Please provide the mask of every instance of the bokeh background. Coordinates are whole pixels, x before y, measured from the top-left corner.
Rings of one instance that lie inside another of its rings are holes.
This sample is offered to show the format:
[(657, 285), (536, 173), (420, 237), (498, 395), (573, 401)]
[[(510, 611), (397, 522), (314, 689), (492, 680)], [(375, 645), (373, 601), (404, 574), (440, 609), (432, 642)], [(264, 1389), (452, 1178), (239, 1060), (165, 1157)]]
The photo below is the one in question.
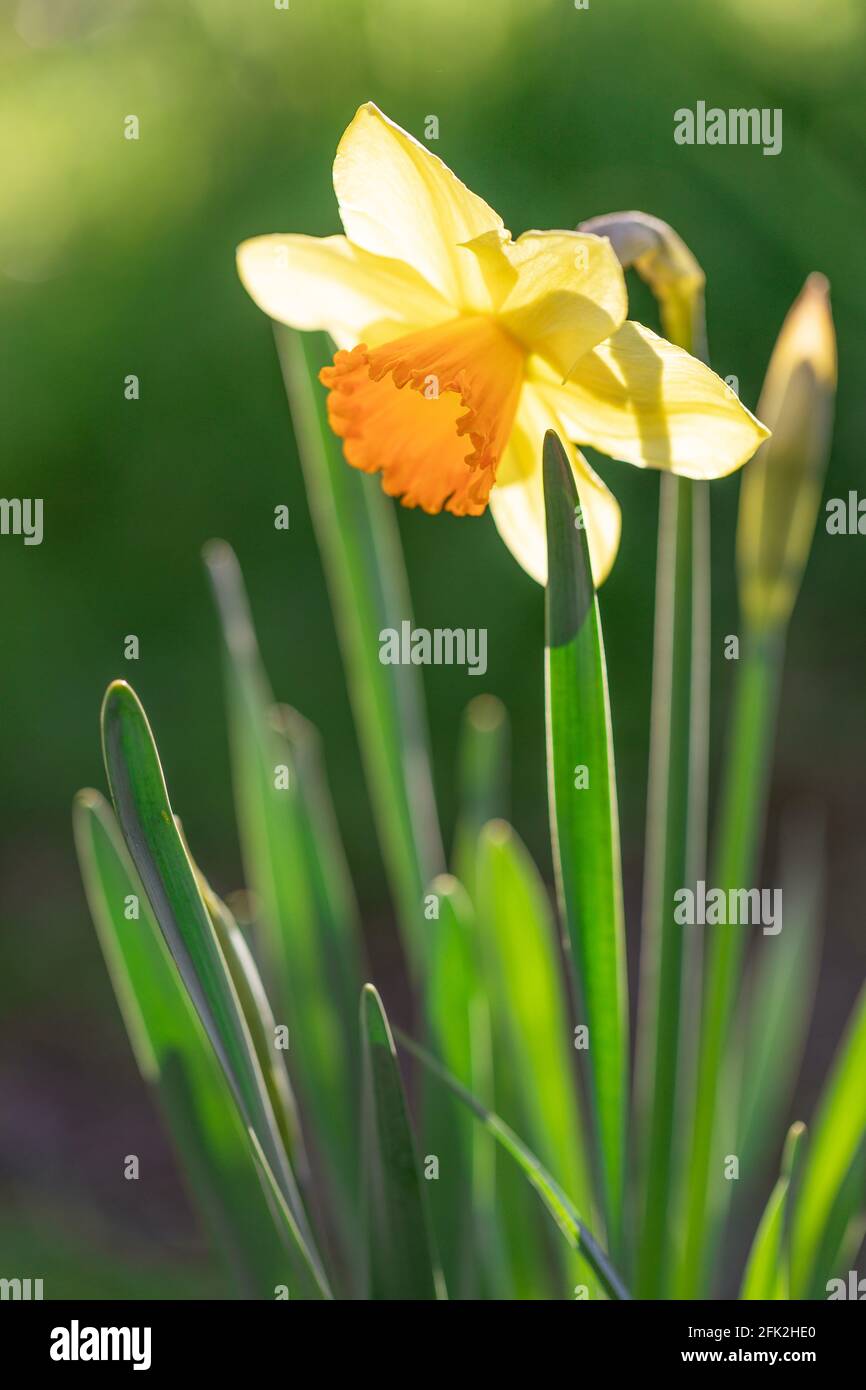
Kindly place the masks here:
[[(371, 98), (419, 137), (429, 114), (439, 117), (438, 153), (502, 214), (515, 234), (633, 206), (670, 220), (706, 267), (712, 363), (754, 407), (770, 350), (788, 306), (813, 268), (830, 276), (839, 339), (840, 403), (826, 496), (864, 487), (866, 279), (863, 274), (866, 10), (860, 0), (594, 0), (582, 11), (569, 0), (434, 0), (291, 0), (287, 11), (261, 0), (6, 0), (0, 7), (0, 393), (2, 496), (45, 498), (44, 545), (0, 537), (0, 1271), (45, 1278), (46, 1296), (220, 1296), (226, 1288), (203, 1243), (126, 1040), (78, 883), (69, 824), (70, 799), (80, 785), (104, 786), (96, 720), (105, 683), (119, 674), (134, 682), (154, 723), (174, 800), (199, 859), (221, 893), (239, 886), (216, 628), (199, 552), (211, 535), (230, 539), (241, 559), (274, 688), (318, 723), (376, 970), (400, 982), (396, 937), (270, 329), (243, 291), (234, 272), (234, 246), (257, 232), (339, 230), (329, 173), (336, 142), (358, 104)], [(806, 1118), (866, 965), (864, 540), (819, 532), (790, 639), (767, 852), (769, 882), (785, 806), (807, 804), (823, 812), (828, 853), (824, 956), (818, 998), (795, 1110)], [(550, 877), (543, 756), (542, 596), (499, 542), (492, 523), (400, 514), (417, 623), (489, 629), (489, 670), (483, 685), (504, 699), (514, 722), (513, 820)], [(624, 507), (623, 550), (602, 597), (615, 725), (631, 939), (637, 931), (646, 771), (657, 477), (594, 459)], [(702, 99), (709, 105), (783, 108), (783, 152), (674, 145), (673, 111)], [(713, 484), (713, 727), (721, 733), (732, 686), (722, 638), (738, 629), (732, 559), (738, 480)], [(424, 671), (442, 819), (449, 838), (454, 814), (454, 764), (461, 709), (482, 683), (453, 668)], [(147, 1181), (125, 1183), (118, 1154), (138, 1152)], [(631, 314), (654, 325), (654, 306), (635, 284)], [(291, 531), (273, 530), (275, 504), (290, 505)], [(123, 638), (140, 636), (140, 661), (123, 660)], [(126, 374), (140, 376), (140, 400), (123, 399)], [(123, 139), (125, 115), (140, 117), (140, 140)]]

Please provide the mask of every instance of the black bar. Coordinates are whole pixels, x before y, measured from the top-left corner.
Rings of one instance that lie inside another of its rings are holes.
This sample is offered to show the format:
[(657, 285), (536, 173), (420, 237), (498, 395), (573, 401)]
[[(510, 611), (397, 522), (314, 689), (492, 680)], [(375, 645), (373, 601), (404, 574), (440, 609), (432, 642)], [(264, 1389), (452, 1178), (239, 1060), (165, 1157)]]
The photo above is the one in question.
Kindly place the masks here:
[[(4, 1302), (0, 1305), (0, 1326), (5, 1365), (13, 1358), (20, 1377), (34, 1371), (63, 1375), (136, 1372), (158, 1376), (171, 1371), (259, 1374), (297, 1371), (299, 1357), (330, 1367), (342, 1348), (354, 1364), (379, 1362), (392, 1381), (396, 1375), (412, 1379), (421, 1367), (427, 1380), (438, 1357), (450, 1372), (470, 1360), (489, 1371), (501, 1356), (507, 1366), (515, 1352), (547, 1377), (554, 1348), (575, 1368), (641, 1371), (645, 1376), (677, 1368), (700, 1373), (708, 1366), (782, 1369), (803, 1365), (819, 1372), (825, 1384), (837, 1374), (861, 1372), (865, 1325), (862, 1309), (841, 1307), (837, 1302), (747, 1303), (578, 1302), (546, 1305), (437, 1305), (412, 1312), (404, 1306), (400, 1320), (370, 1304), (345, 1306), (291, 1302)], [(109, 1359), (86, 1359), (94, 1349)], [(115, 1350), (127, 1359), (110, 1359)]]

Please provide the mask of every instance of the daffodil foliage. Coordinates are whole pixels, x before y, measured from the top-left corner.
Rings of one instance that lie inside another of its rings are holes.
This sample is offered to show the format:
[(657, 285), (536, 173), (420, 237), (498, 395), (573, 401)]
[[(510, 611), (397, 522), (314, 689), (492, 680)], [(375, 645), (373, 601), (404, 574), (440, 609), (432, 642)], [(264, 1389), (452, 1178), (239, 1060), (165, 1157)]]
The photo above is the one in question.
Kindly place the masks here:
[[(820, 848), (808, 824), (784, 838), (785, 935), (758, 936), (749, 971), (743, 922), (709, 927), (704, 951), (690, 956), (673, 909), (697, 864), (726, 901), (748, 900), (760, 865), (785, 635), (807, 559), (829, 445), (837, 358), (826, 281), (812, 277), (783, 330), (761, 401), (774, 438), (704, 362), (703, 270), (672, 228), (640, 212), (610, 214), (576, 230), (528, 231), (513, 240), (498, 215), (418, 142), (369, 104), (358, 110), (338, 145), (333, 178), (344, 235), (260, 235), (239, 247), (239, 274), (254, 300), (272, 318), (370, 789), (371, 804), (414, 997), (396, 1005), (412, 1037), (390, 1023), (393, 987), (368, 982), (360, 920), (314, 727), (269, 686), (238, 562), (224, 541), (205, 550), (221, 628), (235, 805), (246, 890), (223, 902), (191, 856), (143, 705), (123, 681), (110, 685), (103, 707), (103, 753), (114, 809), (95, 791), (75, 799), (76, 841), (89, 904), (141, 1073), (155, 1091), (204, 1221), (244, 1297), (417, 1299), (708, 1297), (732, 1287), (718, 1261), (728, 1218), (742, 1219), (729, 1180), (734, 1159), (743, 1188), (767, 1202), (741, 1275), (742, 1298), (820, 1297), (840, 1285), (862, 1229), (866, 1120), (866, 991), (847, 1024), (810, 1124), (792, 1126), (775, 1186), (765, 1176), (780, 1147), (811, 1007), (820, 899)], [(486, 509), (521, 566), (547, 588), (545, 634), (538, 630), (539, 706), (545, 705), (553, 893), (508, 820), (508, 713), (489, 695), (471, 701), (461, 736), (453, 855), (443, 852), (418, 666), (379, 660), (379, 633), (410, 628), (408, 586), (390, 497), (428, 512), (478, 518)], [(618, 806), (641, 790), (616, 786), (616, 689), (608, 689), (600, 588), (620, 545), (620, 507), (580, 452), (584, 444), (662, 477), (647, 861), (639, 998), (631, 1007), (626, 946), (639, 930), (624, 911)], [(743, 642), (710, 860), (705, 859), (708, 515), (705, 483), (746, 465), (738, 537)], [(671, 342), (627, 318), (626, 268), (649, 283)], [(630, 1019), (638, 1015), (638, 1081), (633, 1085)], [(404, 1089), (408, 1062), (418, 1063), (411, 1105)]]

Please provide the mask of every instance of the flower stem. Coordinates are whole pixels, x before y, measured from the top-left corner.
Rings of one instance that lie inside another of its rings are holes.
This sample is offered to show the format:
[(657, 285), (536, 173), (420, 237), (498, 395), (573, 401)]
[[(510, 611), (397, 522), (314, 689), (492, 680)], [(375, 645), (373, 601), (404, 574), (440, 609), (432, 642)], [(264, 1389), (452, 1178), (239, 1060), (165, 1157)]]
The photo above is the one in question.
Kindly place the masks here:
[[(713, 863), (712, 886), (724, 890), (748, 886), (757, 869), (763, 833), (769, 775), (784, 650), (784, 632), (760, 636), (747, 634), (739, 664), (728, 756), (724, 768), (718, 832)], [(721, 1074), (745, 946), (745, 927), (727, 925), (714, 930), (705, 975), (685, 1204), (685, 1233), (675, 1292), (680, 1299), (700, 1296), (704, 1283), (704, 1269), (710, 1232), (707, 1216), (711, 1181), (723, 1181), (722, 1155), (712, 1154)]]
[(379, 658), (379, 633), (411, 618), (411, 605), (396, 519), (377, 481), (346, 466), (340, 443), (328, 426), (324, 392), (318, 384), (318, 370), (331, 359), (323, 335), (299, 334), (277, 326), (277, 347), (296, 430), (310, 508), (329, 586), (379, 838), (400, 921), (407, 955), (415, 980), (423, 979), (427, 948), (422, 901), (428, 882), (446, 867), (435, 802), (422, 684), (416, 667), (381, 665)]
[(708, 688), (709, 504), (705, 485), (665, 474), (661, 477), (649, 775), (638, 1047), (639, 1066), (637, 1103), (641, 1163), (644, 1177), (636, 1276), (637, 1297), (657, 1297), (664, 1284), (673, 1161), (674, 1126), (680, 1082), (684, 953), (682, 928), (673, 921), (674, 892), (701, 875), (706, 841), (707, 716)]

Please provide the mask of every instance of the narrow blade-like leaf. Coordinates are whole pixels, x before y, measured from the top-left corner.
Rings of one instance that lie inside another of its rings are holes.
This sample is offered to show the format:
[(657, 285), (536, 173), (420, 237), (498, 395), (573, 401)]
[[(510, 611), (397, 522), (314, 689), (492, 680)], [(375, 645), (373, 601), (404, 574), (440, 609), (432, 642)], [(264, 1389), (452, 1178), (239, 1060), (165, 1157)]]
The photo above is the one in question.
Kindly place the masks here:
[(271, 723), (288, 746), (297, 778), (296, 788), (299, 808), (304, 862), (308, 871), (328, 970), (328, 993), (336, 998), (352, 1052), (357, 1055), (358, 1030), (357, 999), (362, 970), (362, 943), (360, 914), (328, 784), (320, 735), (316, 727), (295, 709), (285, 704), (277, 704), (270, 713)]
[(244, 1296), (272, 1299), (276, 1284), (287, 1283), (293, 1297), (320, 1297), (320, 1291), (311, 1274), (293, 1222), (275, 1216), (264, 1194), (248, 1136), (229, 1084), (162, 937), (109, 806), (97, 792), (84, 791), (75, 800), (73, 820), (76, 846), (88, 901), (113, 986), (144, 1081), (156, 1087), (194, 1199), (203, 1212), (206, 1223), (236, 1273)]
[[(728, 1197), (723, 1158), (727, 1150), (719, 1140), (720, 1100), (732, 1018), (737, 996), (748, 930), (741, 924), (713, 929), (706, 946), (698, 1045), (687, 1124), (687, 1153), (683, 1185), (682, 1242), (674, 1286), (677, 1298), (699, 1298), (708, 1278), (708, 1250), (713, 1247), (718, 1225), (715, 1214), (726, 1210)], [(784, 644), (775, 639), (768, 641), (747, 640), (737, 666), (737, 682), (728, 755), (725, 760), (716, 845), (711, 860), (711, 884), (723, 891), (746, 888), (753, 882), (760, 854)]]
[(495, 1050), (515, 1080), (521, 1113), (533, 1146), (564, 1188), (573, 1193), (581, 1210), (592, 1212), (591, 1184), (584, 1146), (585, 1137), (578, 1104), (577, 1079), (573, 1066), (575, 1032), (570, 1024), (552, 916), (540, 875), (515, 831), (502, 820), (489, 823), (481, 833), (478, 857), (478, 907), (486, 969), (486, 986), (493, 1007), (494, 1035), (503, 1045)]
[(227, 906), (213, 891), (199, 871), (200, 886), (247, 1023), (283, 1143), (296, 1174), (305, 1175), (309, 1172), (297, 1106), (283, 1059), (285, 1051), (276, 1046), (277, 1026), (254, 959), (245, 939)]
[(365, 1197), (367, 1225), (370, 1292), (372, 1299), (401, 1300), (434, 1300), (445, 1294), (433, 1249), (418, 1160), (391, 1032), (379, 995), (372, 985), (365, 985), (361, 998), (361, 1023), (364, 1069), (363, 1093), (364, 1109)]
[(498, 1115), (488, 1109), (452, 1076), (426, 1051), (399, 1029), (397, 1035), (402, 1046), (457, 1096), (475, 1115), (520, 1168), (547, 1208), (561, 1233), (573, 1250), (579, 1250), (595, 1273), (610, 1299), (629, 1300), (630, 1294), (605, 1253), (580, 1218), (573, 1204), (536, 1156)]
[(866, 994), (865, 987), (859, 997), (824, 1087), (811, 1130), (811, 1140), (804, 1164), (797, 1197), (792, 1232), (792, 1292), (795, 1297), (803, 1297), (809, 1289), (824, 1228), (833, 1209), (835, 1199), (858, 1155), (866, 1133)]
[(788, 826), (783, 847), (781, 889), (785, 910), (783, 931), (762, 937), (744, 1019), (741, 1086), (739, 1112), (740, 1138), (735, 1150), (740, 1157), (741, 1171), (758, 1169), (765, 1159), (769, 1143), (784, 1122), (808, 1034), (818, 966), (818, 920), (823, 880), (822, 850), (814, 825)]
[[(470, 1117), (452, 1105), (440, 1087), (424, 1087), (425, 1140), (430, 1152), (441, 1156), (439, 1180), (430, 1184), (431, 1212), (449, 1289), (455, 1297), (478, 1297), (483, 1288), (491, 1295), (506, 1288), (504, 1260), (494, 1207), (496, 1184), (496, 1149), (487, 1135), (470, 1121)], [(484, 1098), (493, 1098), (493, 1073), (490, 1005), (481, 969), (476, 910), (461, 883), (449, 875), (441, 875), (429, 887), (438, 904), (438, 917), (431, 923), (429, 976), (425, 997), (428, 1028), (439, 1054), (462, 1083)]]
[(805, 1136), (805, 1126), (797, 1122), (790, 1129), (786, 1141), (779, 1178), (773, 1189), (755, 1235), (741, 1286), (740, 1298), (744, 1300), (787, 1300), (790, 1296), (790, 1254), (791, 1196), (795, 1184)]
[(481, 695), (472, 700), (465, 710), (460, 737), (458, 778), (459, 808), (452, 855), (455, 874), (474, 897), (477, 846), (482, 827), (490, 821), (508, 816), (509, 751), (510, 733), (507, 711), (501, 701), (490, 695)]
[(549, 431), (544, 443), (544, 480), (549, 571), (546, 612), (546, 654), (548, 781), (554, 860), (561, 906), (577, 978), (581, 1022), (588, 1026), (588, 1075), (599, 1150), (604, 1210), (611, 1249), (619, 1250), (622, 1234), (628, 1082), (628, 1011), (619, 833), (609, 702), (600, 620), (576, 486), (568, 460), (557, 436)]
[(327, 1283), (279, 1131), (246, 1021), (210, 917), (201, 895), (193, 867), (175, 823), (156, 746), (144, 711), (133, 690), (124, 682), (114, 682), (107, 691), (102, 710), (103, 752), (114, 804), (126, 843), (166, 942), (233, 1091), (246, 1126), (254, 1131), (284, 1195), (308, 1258), (324, 1293)]
[(858, 1152), (832, 1202), (816, 1252), (810, 1283), (804, 1296), (823, 1299), (828, 1293), (827, 1284), (829, 1279), (859, 1267), (858, 1255), (866, 1233), (866, 1134)]
[[(354, 998), (360, 985), (357, 944), (343, 928), (338, 943), (332, 940), (331, 902), (323, 902), (311, 848), (315, 836), (307, 813), (294, 751), (275, 721), (273, 698), (260, 656), (239, 565), (232, 549), (222, 541), (207, 545), (205, 559), (217, 603), (223, 637), (235, 801), (247, 880), (258, 904), (257, 923), (272, 992), (281, 1001), (281, 1022), (287, 1022), (291, 1041), (290, 1062), (304, 1111), (315, 1127), (331, 1166), (342, 1185), (344, 1202), (357, 1193), (357, 1171), (354, 1161), (357, 1131), (356, 1021), (341, 1013), (331, 951), (339, 948), (344, 968), (355, 974)], [(318, 844), (316, 857), (328, 856), (329, 848)], [(334, 877), (340, 874), (341, 862), (334, 864)]]
[(748, 1260), (739, 1297), (744, 1300), (773, 1300), (781, 1298), (780, 1283), (784, 1218), (789, 1186), (787, 1179), (779, 1179), (774, 1187), (758, 1227)]

